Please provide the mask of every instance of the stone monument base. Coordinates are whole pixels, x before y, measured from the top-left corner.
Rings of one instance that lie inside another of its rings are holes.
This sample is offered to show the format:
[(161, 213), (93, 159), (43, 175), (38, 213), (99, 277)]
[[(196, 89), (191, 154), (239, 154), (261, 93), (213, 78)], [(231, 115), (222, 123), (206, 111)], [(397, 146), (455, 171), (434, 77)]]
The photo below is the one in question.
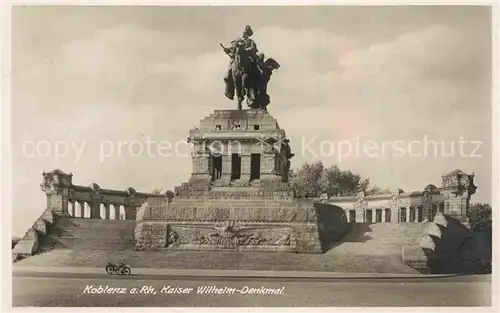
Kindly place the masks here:
[(323, 203), (315, 203), (311, 200), (292, 198), (287, 191), (264, 192), (257, 190), (260, 197), (256, 199), (248, 199), (248, 192), (239, 191), (239, 195), (233, 194), (232, 199), (216, 199), (218, 192), (214, 190), (206, 192), (207, 196), (203, 200), (200, 195), (194, 199), (181, 198), (169, 203), (168, 199), (150, 198), (141, 208), (138, 213), (135, 232), (136, 249), (143, 250), (151, 249), (228, 251), (251, 252), (323, 253), (349, 229), (343, 209)]

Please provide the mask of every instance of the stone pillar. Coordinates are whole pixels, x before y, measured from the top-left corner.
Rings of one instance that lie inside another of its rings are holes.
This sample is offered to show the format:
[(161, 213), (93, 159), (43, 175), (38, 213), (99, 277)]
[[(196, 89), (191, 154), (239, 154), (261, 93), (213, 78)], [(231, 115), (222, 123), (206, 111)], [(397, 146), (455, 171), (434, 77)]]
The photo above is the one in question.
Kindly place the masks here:
[(71, 217), (75, 217), (76, 215), (76, 201), (71, 201)]
[(359, 222), (363, 223), (367, 222), (365, 220), (365, 210), (362, 208), (357, 208), (356, 211), (356, 221)]
[(100, 212), (100, 206), (101, 202), (100, 199), (95, 199), (91, 202), (90, 209), (90, 218), (93, 219), (101, 219)]
[(125, 210), (126, 220), (134, 220), (136, 219), (137, 207), (136, 207), (132, 205), (128, 205), (130, 206), (125, 206)]
[(101, 219), (100, 213), (100, 209), (102, 201), (102, 196), (100, 193), (100, 187), (97, 183), (93, 183), (88, 187), (90, 187), (92, 191), (91, 195), (92, 199), (89, 203), (90, 207), (90, 218), (93, 219)]
[(209, 180), (211, 175), (209, 166), (210, 160), (211, 155), (201, 150), (201, 146), (194, 149), (198, 149), (196, 152), (191, 154), (192, 158), (192, 178), (196, 180)]
[(110, 204), (106, 203), (104, 203), (105, 211), (105, 219), (108, 220), (110, 219)]
[(475, 176), (474, 173), (470, 174), (470, 175), (460, 170), (456, 170), (448, 174), (442, 176), (442, 189), (441, 194), (445, 199), (445, 214), (449, 215), (464, 222), (468, 222), (468, 216), (467, 218), (470, 203), (470, 199), (473, 194), (475, 194), (477, 188), (474, 184), (474, 180)]
[(54, 215), (68, 215), (68, 208), (70, 188), (72, 184), (72, 173), (67, 174), (60, 170), (54, 170), (48, 173), (44, 172), (42, 173), (43, 177), (43, 181), (40, 185), (42, 191), (45, 192), (47, 201), (46, 202), (46, 209), (51, 210)]
[(81, 202), (79, 201), (77, 202), (79, 207), (80, 213), (80, 218), (84, 218), (85, 206), (84, 202)]
[(261, 163), (260, 174), (261, 180), (281, 181), (281, 177), (278, 174), (278, 170), (276, 167), (277, 164), (276, 159), (278, 156), (275, 149), (270, 146), (265, 146), (262, 152), (261, 159)]
[(348, 223), (352, 222), (350, 220), (350, 210), (344, 210), (344, 215), (345, 213), (347, 221)]
[(415, 211), (415, 222), (419, 222), (419, 217), (420, 219), (419, 212), (419, 207), (417, 206), (418, 207), (414, 207)]
[(250, 154), (242, 154), (241, 157), (241, 180), (248, 181), (250, 180), (251, 163), (251, 159)]
[(225, 154), (222, 155), (222, 175), (221, 180), (225, 183), (229, 183), (231, 179), (231, 169), (232, 171), (231, 164), (232, 166), (231, 158), (232, 158), (230, 154), (225, 153)]
[(120, 206), (121, 205), (117, 204), (112, 205), (114, 206), (115, 218), (115, 220), (119, 220), (120, 218)]
[(377, 209), (372, 209), (372, 223), (376, 223), (376, 221)]
[(424, 207), (424, 214), (425, 218), (429, 221), (432, 221), (431, 214), (432, 216), (432, 205), (430, 204), (425, 204)]
[(399, 217), (400, 215), (400, 207), (398, 206), (391, 208), (391, 222), (395, 223), (399, 223), (400, 221)]

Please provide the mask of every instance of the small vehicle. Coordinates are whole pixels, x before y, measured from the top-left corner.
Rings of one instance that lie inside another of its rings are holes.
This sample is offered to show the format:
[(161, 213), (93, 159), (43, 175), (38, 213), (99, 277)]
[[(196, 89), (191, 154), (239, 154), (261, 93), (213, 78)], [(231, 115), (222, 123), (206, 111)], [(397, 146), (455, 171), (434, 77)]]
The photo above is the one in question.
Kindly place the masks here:
[(115, 274), (122, 275), (130, 275), (131, 273), (131, 266), (124, 263), (120, 263), (108, 262), (106, 265), (105, 269), (107, 273), (111, 275)]

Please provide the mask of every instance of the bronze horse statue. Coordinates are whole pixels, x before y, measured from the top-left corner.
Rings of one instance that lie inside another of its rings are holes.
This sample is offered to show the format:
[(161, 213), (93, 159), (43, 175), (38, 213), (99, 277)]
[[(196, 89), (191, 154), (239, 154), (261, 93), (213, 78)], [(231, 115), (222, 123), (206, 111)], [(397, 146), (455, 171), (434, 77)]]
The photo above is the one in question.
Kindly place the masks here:
[[(250, 56), (250, 52), (246, 50), (243, 44), (236, 44), (233, 57), (234, 59), (230, 68), (231, 75), (226, 83), (226, 97), (232, 100), (236, 94), (238, 105), (238, 110), (242, 110), (242, 103), (246, 95), (247, 104), (250, 108), (266, 110), (267, 106), (270, 102), (270, 98), (267, 92), (267, 87), (273, 70), (281, 68), (279, 63), (271, 58), (264, 61), (264, 55), (260, 53), (258, 61)], [(224, 46), (220, 45), (225, 49)]]
[(260, 75), (256, 75), (255, 85), (255, 89), (257, 93), (255, 101), (251, 104), (247, 104), (252, 108), (256, 108), (260, 109), (267, 110), (267, 106), (270, 102), (270, 97), (267, 93), (267, 87), (271, 77), (273, 70), (279, 69), (280, 67), (279, 63), (275, 60), (273, 58), (269, 58), (263, 62), (264, 56), (262, 53), (260, 56), (261, 64)]

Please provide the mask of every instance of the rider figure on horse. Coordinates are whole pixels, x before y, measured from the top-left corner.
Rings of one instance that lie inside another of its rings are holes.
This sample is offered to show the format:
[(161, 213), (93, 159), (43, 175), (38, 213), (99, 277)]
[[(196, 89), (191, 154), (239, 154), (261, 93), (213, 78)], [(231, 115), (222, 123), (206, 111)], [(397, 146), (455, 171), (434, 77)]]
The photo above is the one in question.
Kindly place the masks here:
[[(230, 58), (227, 72), (224, 80), (228, 85), (232, 86), (234, 82), (232, 82), (232, 68), (235, 61), (236, 55), (236, 49), (240, 44), (248, 52), (251, 63), (258, 67), (261, 72), (260, 60), (258, 54), (258, 50), (255, 41), (250, 38), (253, 34), (253, 32), (249, 24), (244, 29), (242, 36), (231, 42), (231, 47), (223, 49)], [(232, 100), (234, 97), (234, 92), (227, 94), (225, 95)]]

